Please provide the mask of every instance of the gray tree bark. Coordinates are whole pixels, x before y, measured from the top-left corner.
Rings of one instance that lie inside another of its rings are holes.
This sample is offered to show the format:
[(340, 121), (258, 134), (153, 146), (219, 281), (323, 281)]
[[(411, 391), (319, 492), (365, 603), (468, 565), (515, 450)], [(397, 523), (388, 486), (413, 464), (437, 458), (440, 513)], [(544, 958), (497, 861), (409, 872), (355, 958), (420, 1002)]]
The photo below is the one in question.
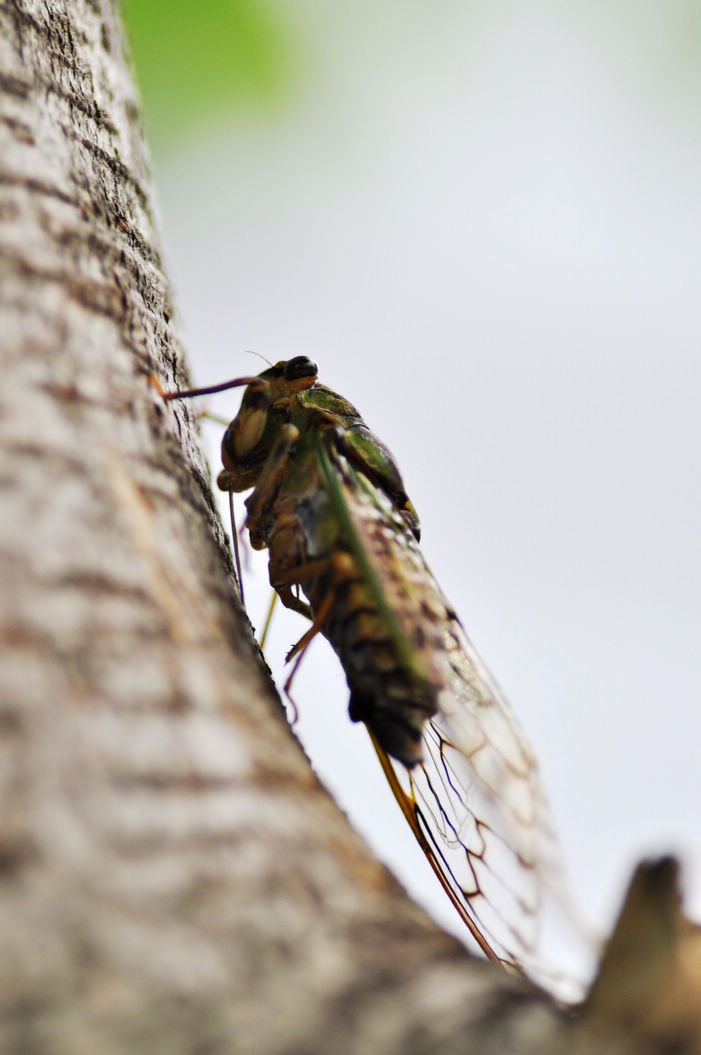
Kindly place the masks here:
[(427, 919), (372, 856), (318, 783), (288, 726), (237, 601), (229, 555), (187, 405), (164, 406), (146, 380), (155, 368), (166, 385), (184, 384), (179, 333), (158, 247), (142, 130), (116, 5), (108, 0), (0, 0), (0, 576), (0, 1051), (9, 1055), (165, 1055), (379, 1053), (653, 1051), (609, 1010), (592, 1015), (563, 1012), (534, 987), (474, 958)]

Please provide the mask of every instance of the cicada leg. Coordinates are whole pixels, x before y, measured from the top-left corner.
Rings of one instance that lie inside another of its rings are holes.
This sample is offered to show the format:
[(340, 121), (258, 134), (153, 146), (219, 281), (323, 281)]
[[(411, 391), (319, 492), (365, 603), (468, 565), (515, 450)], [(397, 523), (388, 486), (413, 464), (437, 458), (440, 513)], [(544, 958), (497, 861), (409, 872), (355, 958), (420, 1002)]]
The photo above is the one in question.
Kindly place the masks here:
[(197, 417), (200, 419), (205, 419), (225, 428), (230, 424), (229, 420), (223, 418), (215, 414), (205, 408), (198, 412)]
[(234, 491), (229, 491), (229, 508), (231, 527), (233, 551), (237, 578), (240, 598), (242, 606), (245, 608), (245, 604), (239, 546), (238, 534), (235, 516), (234, 501)]
[[(247, 517), (243, 528), (248, 528), (251, 545), (256, 549), (264, 548), (268, 544), (265, 522), (278, 496), (280, 481), (290, 449), (298, 436), (298, 430), (292, 425), (285, 427), (266, 460), (261, 470), (254, 490), (246, 501)], [(244, 488), (246, 481), (246, 475), (226, 466), (218, 475), (217, 483), (220, 490), (228, 491), (234, 553), (242, 602), (243, 597), (238, 538), (236, 531), (233, 507), (233, 493)], [(309, 612), (295, 605), (288, 605), (308, 617)], [(270, 616), (266, 621), (265, 635)]]
[[(281, 429), (280, 435), (269, 454), (261, 471), (254, 490), (245, 503), (248, 515), (246, 523), (253, 548), (258, 549), (265, 548), (269, 543), (267, 521), (278, 496), (282, 478), (287, 467), (290, 450), (299, 435), (299, 431), (294, 425), (288, 425)], [(226, 469), (219, 473), (218, 484), (221, 488), (235, 490), (236, 478), (230, 470)]]
[(331, 610), (335, 597), (334, 590), (329, 590), (315, 615), (311, 608), (292, 593), (291, 587), (316, 578), (328, 569), (329, 561), (328, 557), (288, 567), (282, 567), (277, 563), (273, 563), (274, 554), (271, 550), (271, 561), (270, 576), (271, 584), (286, 607), (299, 612), (312, 620), (312, 624), (309, 628), (289, 651), (286, 657), (286, 663), (296, 657), (292, 670), (284, 685), (283, 690), (294, 710), (295, 720), (298, 710), (290, 692), (291, 686), (304, 654), (312, 640), (321, 630)]
[(292, 683), (306, 651), (314, 638), (321, 630), (335, 599), (335, 594), (333, 590), (329, 590), (314, 618), (312, 625), (302, 636), (290, 650), (286, 657), (286, 664), (296, 657), (295, 661), (289, 676), (284, 685), (284, 692), (293, 708), (295, 717), (292, 725), (296, 721), (298, 714), (298, 709), (290, 691)]
[(288, 567), (273, 564), (274, 555), (271, 549), (270, 572), (270, 582), (285, 607), (297, 612), (314, 622), (315, 617), (310, 606), (293, 593), (291, 587), (317, 577), (328, 568), (328, 558), (323, 558), (300, 565), (295, 565)]
[(264, 651), (267, 637), (271, 623), (274, 610), (278, 597), (277, 592), (273, 591), (271, 601), (268, 610), (263, 629), (260, 640), (260, 648)]
[(305, 651), (313, 639), (321, 630), (331, 610), (335, 597), (335, 591), (329, 590), (314, 618), (312, 625), (302, 636), (288, 652), (285, 658), (285, 662), (288, 663), (296, 656), (297, 658), (293, 672), (294, 673)]
[[(234, 560), (240, 599), (242, 605), (245, 609), (245, 602), (239, 544), (239, 537), (237, 529), (234, 505), (234, 491), (229, 489), (228, 493), (232, 543)], [(230, 423), (227, 421), (205, 409), (199, 412), (198, 417), (209, 420), (226, 428)]]

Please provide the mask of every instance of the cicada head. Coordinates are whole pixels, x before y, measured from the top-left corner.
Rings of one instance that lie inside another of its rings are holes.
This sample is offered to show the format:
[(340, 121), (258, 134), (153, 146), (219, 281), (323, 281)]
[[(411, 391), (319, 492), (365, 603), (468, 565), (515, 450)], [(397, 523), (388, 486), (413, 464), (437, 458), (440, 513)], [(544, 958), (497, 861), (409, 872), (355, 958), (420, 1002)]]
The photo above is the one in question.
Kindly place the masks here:
[(260, 472), (279, 434), (280, 428), (290, 419), (290, 399), (296, 393), (314, 386), (318, 373), (317, 363), (305, 356), (298, 356), (286, 361), (281, 361), (264, 371), (248, 384), (244, 392), (239, 411), (224, 433), (221, 450), (224, 469), (218, 474), (217, 483), (221, 490), (240, 492), (255, 486)]

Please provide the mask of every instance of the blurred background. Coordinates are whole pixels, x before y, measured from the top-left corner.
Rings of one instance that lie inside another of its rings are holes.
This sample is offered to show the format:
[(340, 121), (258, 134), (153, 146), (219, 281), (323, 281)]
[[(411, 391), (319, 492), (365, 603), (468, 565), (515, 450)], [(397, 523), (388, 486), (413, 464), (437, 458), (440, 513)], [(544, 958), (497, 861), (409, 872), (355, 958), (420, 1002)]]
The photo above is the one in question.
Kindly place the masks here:
[[(389, 0), (338, 5), (318, 0), (190, 3), (130, 0), (125, 15), (145, 104), (168, 263), (188, 341), (192, 377), (200, 386), (263, 370), (248, 348), (274, 362), (304, 353), (319, 361), (321, 380), (350, 399), (395, 454), (423, 524), (423, 550), (469, 634), (505, 691), (540, 760), (578, 902), (596, 925), (608, 929), (633, 863), (644, 854), (672, 851), (683, 855), (688, 910), (701, 914), (701, 662), (700, 290), (701, 249), (701, 3), (697, 0), (589, 3)], [(364, 730), (348, 722), (346, 680), (326, 641), (317, 639), (294, 682), (300, 734), (318, 772), (379, 853), (444, 923), (460, 930), (385, 786)], [(301, 619), (280, 609), (265, 654), (279, 675), (285, 650), (304, 632)], [(264, 558), (244, 576), (251, 620), (260, 630), (270, 595)], [(211, 400), (208, 408), (230, 418), (239, 406), (236, 391)], [(207, 426), (211, 465), (217, 467), (221, 429)]]

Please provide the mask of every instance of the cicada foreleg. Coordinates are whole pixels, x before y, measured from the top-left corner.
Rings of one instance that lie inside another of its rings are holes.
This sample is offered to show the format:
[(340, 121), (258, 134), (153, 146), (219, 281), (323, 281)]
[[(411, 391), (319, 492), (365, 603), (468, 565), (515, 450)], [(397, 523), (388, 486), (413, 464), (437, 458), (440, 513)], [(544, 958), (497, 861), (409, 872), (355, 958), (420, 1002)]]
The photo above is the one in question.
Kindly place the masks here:
[[(246, 525), (253, 548), (262, 549), (269, 545), (270, 523), (273, 507), (280, 491), (280, 485), (284, 475), (291, 448), (299, 435), (298, 429), (292, 425), (286, 425), (281, 429), (280, 434), (259, 472), (255, 488), (245, 503), (247, 511)], [(240, 490), (240, 480), (231, 469), (224, 469), (218, 476), (218, 486), (225, 490)]]
[[(235, 558), (241, 584), (239, 551), (233, 507), (233, 493), (246, 489), (252, 483), (252, 471), (248, 461), (251, 455), (250, 442), (254, 447), (261, 437), (260, 409), (239, 414), (229, 427), (222, 443), (222, 455), (226, 464), (217, 477), (218, 488), (229, 493), (229, 502)], [(291, 447), (298, 435), (298, 430), (293, 426), (286, 426), (257, 474), (255, 489), (246, 502), (247, 516), (244, 527), (248, 529), (251, 545), (256, 549), (263, 549), (268, 543), (266, 532), (266, 519), (278, 495), (281, 475)], [(262, 389), (260, 394), (265, 403), (265, 397)]]

